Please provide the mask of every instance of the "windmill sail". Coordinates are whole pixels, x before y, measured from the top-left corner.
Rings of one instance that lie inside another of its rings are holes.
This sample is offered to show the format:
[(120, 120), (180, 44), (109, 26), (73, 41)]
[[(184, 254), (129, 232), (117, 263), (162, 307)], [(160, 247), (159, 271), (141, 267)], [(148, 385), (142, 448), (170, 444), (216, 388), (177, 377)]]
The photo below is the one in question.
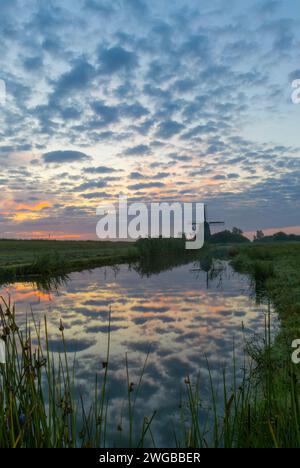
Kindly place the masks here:
[[(226, 223), (223, 221), (208, 221), (207, 212), (207, 205), (204, 205), (204, 238), (206, 242), (211, 236), (211, 230), (210, 226), (213, 225), (223, 225)], [(193, 228), (195, 232), (197, 228), (197, 224), (194, 220), (193, 224)]]

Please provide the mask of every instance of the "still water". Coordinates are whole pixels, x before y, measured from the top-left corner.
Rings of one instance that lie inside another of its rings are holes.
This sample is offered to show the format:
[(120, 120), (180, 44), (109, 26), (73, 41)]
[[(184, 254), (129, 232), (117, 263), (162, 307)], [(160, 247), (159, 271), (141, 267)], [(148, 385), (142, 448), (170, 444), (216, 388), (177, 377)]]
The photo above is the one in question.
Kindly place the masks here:
[(204, 399), (208, 388), (207, 358), (212, 370), (214, 381), (221, 384), (223, 367), (227, 366), (229, 376), (231, 372), (233, 341), (237, 358), (238, 366), (242, 367), (245, 341), (262, 332), (267, 309), (266, 305), (257, 305), (252, 294), (249, 277), (235, 273), (227, 263), (218, 261), (210, 273), (200, 270), (198, 265), (191, 263), (154, 274), (143, 274), (136, 268), (125, 265), (114, 267), (104, 267), (84, 272), (71, 274), (66, 282), (53, 292), (42, 292), (29, 283), (19, 283), (0, 288), (0, 294), (5, 296), (9, 294), (15, 303), (19, 320), (25, 320), (26, 313), (33, 313), (37, 319), (47, 314), (50, 346), (54, 353), (61, 351), (60, 318), (64, 323), (68, 354), (71, 360), (76, 352), (77, 361), (76, 375), (79, 389), (86, 399), (92, 396), (95, 376), (103, 374), (102, 364), (106, 359), (109, 308), (111, 312), (111, 347), (109, 373), (110, 429), (112, 436), (121, 437), (116, 428), (126, 420), (126, 388), (125, 354), (128, 356), (130, 379), (136, 385), (149, 349), (150, 353), (137, 406), (137, 419), (141, 420), (144, 415), (150, 417), (155, 409), (157, 413), (153, 425), (157, 445), (166, 446), (174, 445), (172, 430), (179, 412), (179, 404), (184, 397), (185, 379), (188, 375), (195, 382), (200, 372), (200, 384)]

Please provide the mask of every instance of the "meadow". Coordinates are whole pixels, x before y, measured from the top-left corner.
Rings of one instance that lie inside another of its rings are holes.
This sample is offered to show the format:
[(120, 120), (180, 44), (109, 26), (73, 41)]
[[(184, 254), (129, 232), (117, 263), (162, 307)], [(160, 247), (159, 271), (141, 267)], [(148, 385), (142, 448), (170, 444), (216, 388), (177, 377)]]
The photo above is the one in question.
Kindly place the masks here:
[(11, 281), (15, 281), (28, 278), (57, 275), (64, 275), (74, 271), (79, 271), (105, 265), (109, 265), (126, 262), (129, 262), (137, 257), (137, 251), (134, 245), (127, 242), (71, 241), (41, 240), (0, 240), (0, 282)]

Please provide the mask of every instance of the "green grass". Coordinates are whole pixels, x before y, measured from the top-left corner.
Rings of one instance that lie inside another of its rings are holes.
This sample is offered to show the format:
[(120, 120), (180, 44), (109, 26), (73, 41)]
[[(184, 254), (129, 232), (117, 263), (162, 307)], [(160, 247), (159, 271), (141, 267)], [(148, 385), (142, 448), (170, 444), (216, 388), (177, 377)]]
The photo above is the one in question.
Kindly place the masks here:
[[(273, 343), (267, 335), (260, 346), (253, 346), (249, 348), (249, 353), (253, 356), (260, 381), (264, 382), (265, 391), (260, 399), (256, 419), (265, 423), (258, 425), (257, 437), (262, 443), (269, 444), (275, 443), (279, 446), (300, 447), (300, 415), (299, 396), (300, 368), (291, 362), (292, 349), (291, 345), (293, 340), (300, 338), (300, 243), (277, 243), (275, 244), (258, 244), (236, 248), (231, 252), (232, 258), (232, 263), (236, 270), (247, 273), (251, 276), (258, 301), (267, 300), (278, 314), (279, 320), (279, 328)], [(274, 434), (273, 442), (269, 440), (270, 431), (266, 427), (266, 400), (268, 404), (269, 419), (268, 424), (272, 426)]]
[(0, 240), (0, 282), (14, 281), (26, 278), (67, 274), (73, 271), (79, 271), (85, 269), (90, 269), (95, 267), (120, 263), (129, 262), (137, 258), (138, 253), (134, 245), (127, 242), (75, 241), (29, 240)]
[(243, 247), (236, 250), (232, 253), (233, 257), (232, 264), (238, 271), (248, 273), (252, 278), (258, 300), (268, 298), (271, 302), (279, 317), (280, 321), (280, 328), (273, 347), (273, 354), (277, 356), (277, 366), (280, 370), (283, 366), (282, 362), (291, 352), (291, 344), (293, 340), (300, 338), (300, 243), (288, 243), (284, 244), (269, 244), (253, 245), (249, 247)]
[[(293, 328), (300, 334), (300, 243), (287, 243), (285, 244), (265, 244), (246, 246), (236, 248), (231, 251), (232, 260), (232, 264), (237, 271), (250, 274), (255, 284), (257, 292), (259, 287), (269, 297), (280, 317), (282, 328)], [(293, 322), (295, 326), (290, 322)]]
[(124, 263), (129, 263), (139, 260), (143, 262), (141, 269), (151, 269), (156, 261), (157, 265), (163, 262), (167, 267), (171, 259), (174, 264), (181, 264), (197, 256), (197, 251), (185, 250), (185, 239), (140, 239), (136, 243), (122, 242), (96, 241), (72, 241), (38, 240), (0, 240), (0, 283), (31, 280), (46, 284), (50, 277), (62, 279), (69, 273), (102, 266), (106, 266)]

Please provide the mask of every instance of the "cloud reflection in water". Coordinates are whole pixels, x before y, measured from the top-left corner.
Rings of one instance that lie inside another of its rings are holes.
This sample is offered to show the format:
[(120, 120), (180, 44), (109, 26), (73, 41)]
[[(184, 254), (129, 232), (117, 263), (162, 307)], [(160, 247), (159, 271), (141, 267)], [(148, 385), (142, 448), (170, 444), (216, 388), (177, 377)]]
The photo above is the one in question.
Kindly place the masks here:
[(207, 386), (206, 357), (209, 361), (215, 379), (221, 381), (223, 365), (230, 364), (234, 339), (237, 357), (242, 360), (245, 337), (263, 328), (265, 307), (256, 305), (249, 295), (249, 281), (247, 277), (234, 273), (228, 264), (222, 274), (222, 282), (219, 277), (209, 283), (209, 289), (206, 288), (206, 272), (192, 272), (192, 265), (185, 265), (148, 277), (141, 278), (137, 272), (122, 264), (117, 272), (111, 268), (100, 268), (92, 271), (72, 274), (69, 282), (54, 294), (45, 294), (22, 282), (2, 289), (1, 294), (9, 293), (16, 304), (17, 313), (22, 320), (30, 310), (41, 319), (46, 312), (48, 318), (50, 346), (54, 352), (61, 351), (59, 321), (62, 317), (70, 358), (76, 351), (78, 380), (81, 391), (88, 395), (92, 391), (96, 372), (101, 373), (106, 354), (109, 308), (111, 308), (111, 319), (112, 341), (109, 386), (115, 427), (120, 419), (120, 411), (126, 391), (124, 358), (127, 351), (132, 382), (137, 381), (145, 358), (150, 349), (150, 356), (141, 393), (143, 399), (137, 407), (142, 416), (150, 414), (152, 410), (159, 409), (159, 415), (155, 424), (160, 437), (159, 443), (166, 446), (170, 443), (170, 434), (165, 432), (166, 419), (177, 411), (184, 379), (188, 374), (195, 377), (201, 372), (204, 392)]

